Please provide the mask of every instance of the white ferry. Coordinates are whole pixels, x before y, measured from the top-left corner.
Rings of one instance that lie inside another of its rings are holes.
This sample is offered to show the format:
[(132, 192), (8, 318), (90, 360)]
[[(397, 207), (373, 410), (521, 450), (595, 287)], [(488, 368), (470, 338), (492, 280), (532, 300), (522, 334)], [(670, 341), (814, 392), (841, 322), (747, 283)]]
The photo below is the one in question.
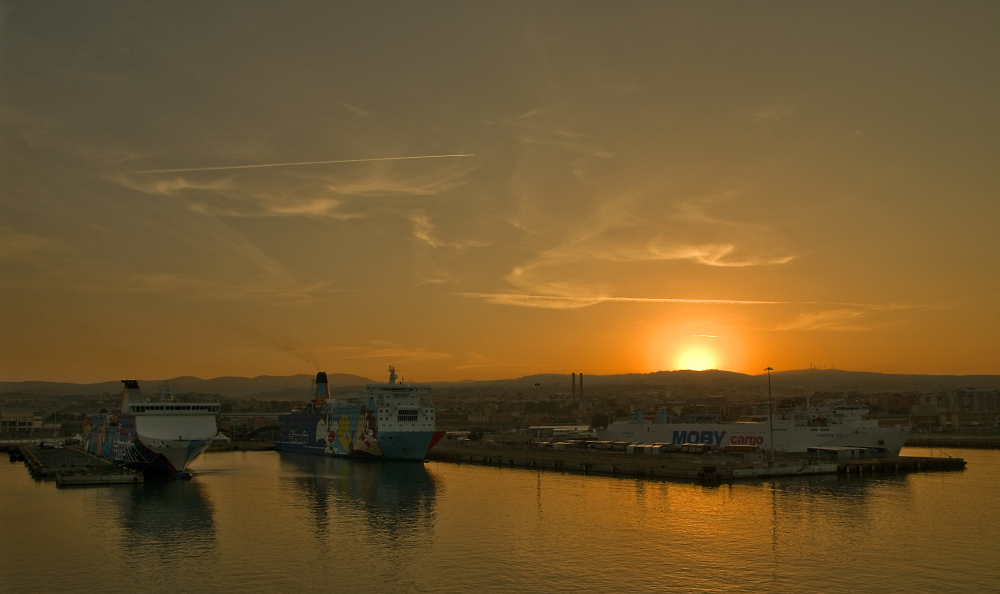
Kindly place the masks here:
[(766, 451), (805, 453), (810, 448), (837, 447), (861, 447), (872, 448), (891, 456), (897, 456), (912, 429), (909, 419), (873, 419), (868, 416), (869, 408), (857, 405), (835, 404), (822, 406), (809, 406), (799, 409), (778, 409), (768, 420), (768, 415), (749, 417), (730, 423), (678, 423), (670, 421), (665, 410), (661, 410), (653, 422), (646, 421), (640, 409), (632, 420), (612, 422), (606, 430), (598, 432), (599, 439), (637, 443), (694, 444), (722, 448), (729, 446), (752, 446)]
[(150, 402), (142, 396), (137, 380), (121, 380), (125, 385), (119, 410), (88, 415), (84, 421), (83, 444), (87, 451), (115, 463), (146, 472), (177, 473), (184, 474), (188, 466), (204, 452), (218, 433), (216, 419), (220, 409), (220, 403), (177, 402), (165, 388), (159, 401)]

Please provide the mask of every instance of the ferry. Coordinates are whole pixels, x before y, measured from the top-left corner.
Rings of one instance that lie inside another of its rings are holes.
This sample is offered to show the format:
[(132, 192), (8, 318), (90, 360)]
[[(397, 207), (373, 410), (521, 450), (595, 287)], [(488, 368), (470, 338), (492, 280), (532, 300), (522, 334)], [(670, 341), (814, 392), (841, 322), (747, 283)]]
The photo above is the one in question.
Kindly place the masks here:
[(646, 421), (641, 410), (637, 410), (633, 419), (611, 423), (605, 430), (598, 432), (599, 439), (634, 443), (695, 444), (723, 449), (729, 446), (738, 446), (778, 452), (805, 453), (811, 448), (858, 447), (868, 448), (888, 456), (898, 456), (912, 428), (909, 419), (870, 419), (868, 407), (842, 403), (821, 406), (808, 406), (798, 409), (779, 408), (771, 415), (745, 417), (731, 423), (679, 423), (671, 420), (662, 408), (653, 422)]
[(165, 384), (159, 401), (150, 401), (142, 396), (137, 380), (122, 380), (124, 387), (120, 409), (88, 415), (83, 424), (83, 447), (90, 453), (112, 462), (145, 472), (174, 474), (190, 477), (186, 470), (208, 447), (218, 433), (216, 419), (220, 409), (220, 403), (179, 402), (171, 396)]
[(441, 440), (445, 432), (436, 430), (435, 410), (429, 399), (430, 385), (396, 383), (395, 369), (390, 366), (388, 384), (368, 384), (363, 393), (351, 393), (331, 399), (326, 372), (317, 373), (312, 390), (312, 399), (305, 407), (278, 417), (282, 435), (275, 445), (276, 450), (333, 456), (362, 457), (422, 461), (430, 450)]

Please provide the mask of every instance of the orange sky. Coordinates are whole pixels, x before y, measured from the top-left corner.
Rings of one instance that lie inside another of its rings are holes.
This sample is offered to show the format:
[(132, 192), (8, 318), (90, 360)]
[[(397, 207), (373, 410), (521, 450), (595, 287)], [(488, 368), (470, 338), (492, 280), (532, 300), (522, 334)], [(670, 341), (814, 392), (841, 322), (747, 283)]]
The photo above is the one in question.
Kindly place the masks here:
[(1000, 10), (996, 3), (598, 3), (572, 2), (267, 5), (44, 5), (14, 2), (0, 14), (0, 380), (102, 381), (111, 379), (339, 372), (381, 378), (388, 363), (413, 380), (492, 379), (548, 372), (601, 374), (709, 367), (748, 372), (816, 366), (895, 373), (1000, 374)]

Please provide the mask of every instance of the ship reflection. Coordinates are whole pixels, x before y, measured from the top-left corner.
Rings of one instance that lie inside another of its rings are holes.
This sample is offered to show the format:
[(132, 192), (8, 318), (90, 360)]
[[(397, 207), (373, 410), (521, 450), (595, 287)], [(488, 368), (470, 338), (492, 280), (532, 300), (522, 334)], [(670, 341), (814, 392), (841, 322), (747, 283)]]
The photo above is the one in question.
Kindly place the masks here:
[(298, 454), (281, 452), (281, 462), (285, 478), (304, 501), (311, 513), (318, 535), (326, 534), (330, 527), (330, 514), (335, 514), (338, 522), (353, 515), (362, 517), (371, 531), (393, 538), (429, 528), (435, 520), (435, 501), (437, 487), (433, 478), (423, 464), (405, 461), (360, 460)]
[(186, 555), (194, 550), (214, 548), (216, 535), (215, 528), (214, 507), (196, 480), (174, 480), (167, 478), (147, 478), (145, 483), (126, 489), (116, 490), (115, 496), (123, 532), (125, 549), (134, 551), (143, 550), (162, 558), (178, 554)]

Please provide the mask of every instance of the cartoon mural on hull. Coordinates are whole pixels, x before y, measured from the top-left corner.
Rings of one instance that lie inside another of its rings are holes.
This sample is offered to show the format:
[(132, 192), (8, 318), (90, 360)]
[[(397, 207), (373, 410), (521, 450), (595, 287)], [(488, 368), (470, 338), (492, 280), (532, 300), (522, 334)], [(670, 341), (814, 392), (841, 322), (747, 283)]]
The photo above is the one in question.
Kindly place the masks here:
[(83, 443), (87, 451), (113, 463), (140, 468), (145, 468), (157, 458), (156, 454), (143, 447), (136, 434), (135, 418), (130, 415), (106, 414), (88, 415), (84, 421), (83, 433), (84, 439)]
[(328, 429), (326, 420), (321, 418), (317, 424), (316, 436), (325, 435), (323, 442), (325, 452), (329, 454), (342, 455), (362, 455), (383, 456), (377, 437), (378, 432), (377, 411), (371, 399), (367, 406), (361, 406), (357, 420), (352, 426), (350, 417), (346, 414), (342, 414), (338, 420)]
[(354, 436), (353, 444), (351, 454), (367, 454), (375, 456), (382, 456), (382, 451), (377, 440), (377, 434), (378, 428), (377, 424), (376, 411), (370, 411), (363, 406), (359, 414), (359, 418)]
[(322, 455), (422, 461), (427, 453), (445, 434), (436, 430), (434, 424), (434, 408), (427, 399), (430, 387), (425, 385), (396, 383), (395, 370), (390, 366), (390, 381), (385, 384), (367, 384), (364, 395), (354, 392), (331, 398), (326, 372), (318, 372), (311, 392), (312, 398), (303, 407), (278, 417), (282, 435), (275, 443), (276, 450)]

